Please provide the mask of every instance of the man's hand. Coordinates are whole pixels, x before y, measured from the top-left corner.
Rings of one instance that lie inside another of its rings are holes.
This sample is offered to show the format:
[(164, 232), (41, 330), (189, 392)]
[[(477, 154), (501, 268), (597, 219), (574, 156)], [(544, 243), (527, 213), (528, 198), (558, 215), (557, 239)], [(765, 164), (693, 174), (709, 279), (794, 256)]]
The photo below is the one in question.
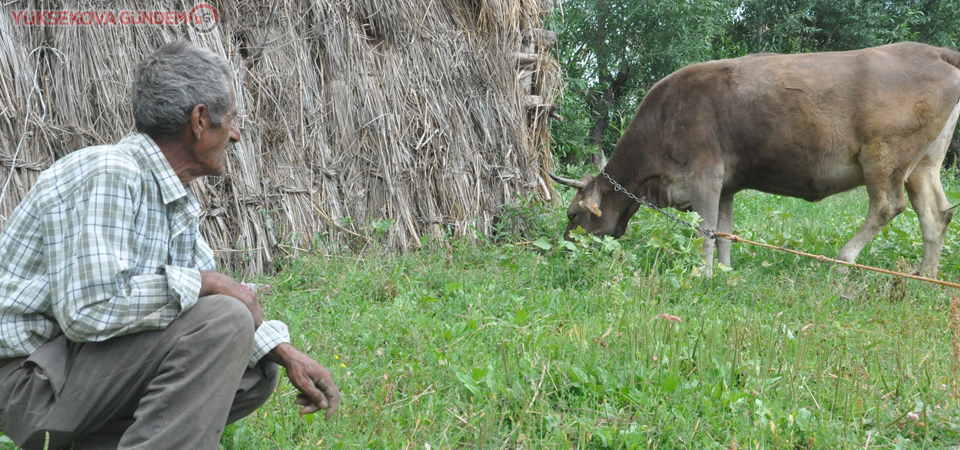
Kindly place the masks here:
[(255, 329), (258, 329), (263, 320), (263, 311), (256, 292), (243, 286), (232, 278), (224, 274), (215, 271), (201, 270), (201, 287), (199, 297), (221, 294), (230, 296), (239, 299), (250, 311), (254, 320)]
[(303, 407), (299, 410), (301, 415), (312, 414), (322, 409), (326, 410), (325, 419), (329, 420), (338, 408), (340, 400), (340, 393), (337, 385), (333, 382), (331, 372), (315, 361), (289, 344), (280, 344), (267, 355), (269, 359), (285, 367), (290, 383), (301, 392), (297, 396), (296, 403)]

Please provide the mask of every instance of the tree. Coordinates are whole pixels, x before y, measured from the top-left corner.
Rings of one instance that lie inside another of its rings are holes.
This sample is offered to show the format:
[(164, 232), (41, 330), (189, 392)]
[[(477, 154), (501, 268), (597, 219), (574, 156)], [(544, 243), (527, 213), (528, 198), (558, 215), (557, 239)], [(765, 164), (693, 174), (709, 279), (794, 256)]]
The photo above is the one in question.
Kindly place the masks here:
[(643, 93), (659, 79), (684, 65), (712, 56), (711, 45), (714, 35), (723, 31), (725, 18), (730, 9), (729, 5), (721, 1), (649, 0), (572, 0), (564, 3), (564, 15), (557, 23), (561, 44), (558, 55), (569, 82), (563, 109), (570, 122), (553, 127), (554, 133), (561, 145), (558, 153), (566, 163), (579, 162), (588, 155), (612, 149), (625, 122), (629, 120)]
[(749, 53), (768, 51), (786, 53), (847, 50), (875, 46), (914, 38), (912, 29), (924, 20), (924, 15), (916, 10), (902, 7), (896, 2), (870, 1), (802, 0), (744, 0), (736, 10), (735, 19), (728, 30), (730, 41), (738, 43), (738, 48)]
[(712, 59), (736, 57), (759, 52), (788, 53), (849, 50), (908, 40), (956, 48), (960, 26), (960, 0), (564, 0), (564, 15), (556, 20), (560, 43), (557, 55), (568, 80), (563, 101), (563, 114), (568, 120), (552, 126), (556, 154), (564, 164), (584, 163), (588, 156), (611, 151), (646, 91), (662, 78), (685, 65)]

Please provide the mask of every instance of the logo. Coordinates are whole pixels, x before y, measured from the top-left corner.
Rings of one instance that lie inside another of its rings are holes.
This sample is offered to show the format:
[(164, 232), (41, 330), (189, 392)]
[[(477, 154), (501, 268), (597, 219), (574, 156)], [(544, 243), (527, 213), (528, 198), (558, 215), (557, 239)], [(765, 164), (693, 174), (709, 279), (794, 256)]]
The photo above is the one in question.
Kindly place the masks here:
[(188, 11), (164, 10), (21, 10), (10, 12), (16, 26), (138, 26), (142, 25), (179, 26), (186, 24), (198, 32), (205, 33), (213, 30), (219, 22), (219, 14), (214, 7), (206, 3), (200, 3)]
[(219, 17), (216, 9), (212, 6), (206, 3), (202, 3), (195, 6), (189, 13), (189, 24), (197, 31), (201, 33), (205, 33), (213, 30), (219, 21)]

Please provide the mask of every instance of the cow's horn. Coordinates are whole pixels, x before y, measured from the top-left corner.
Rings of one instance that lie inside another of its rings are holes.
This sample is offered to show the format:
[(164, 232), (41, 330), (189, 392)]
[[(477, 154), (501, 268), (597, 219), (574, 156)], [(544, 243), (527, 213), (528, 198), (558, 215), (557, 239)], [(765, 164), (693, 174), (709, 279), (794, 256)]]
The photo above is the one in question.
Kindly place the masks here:
[(583, 189), (587, 184), (578, 180), (573, 180), (565, 178), (560, 177), (550, 172), (549, 176), (556, 182), (570, 187), (574, 187), (578, 189)]

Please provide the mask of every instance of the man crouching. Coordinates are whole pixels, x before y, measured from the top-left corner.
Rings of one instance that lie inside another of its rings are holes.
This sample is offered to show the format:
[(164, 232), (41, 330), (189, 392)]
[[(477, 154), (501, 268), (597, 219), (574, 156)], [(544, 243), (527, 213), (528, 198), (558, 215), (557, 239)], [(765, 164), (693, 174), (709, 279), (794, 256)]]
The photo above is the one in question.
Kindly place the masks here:
[(224, 426), (253, 412), (269, 398), (277, 384), (278, 364), (285, 367), (291, 383), (300, 391), (297, 401), (305, 414), (325, 409), (328, 420), (338, 407), (341, 395), (328, 370), (292, 346), (286, 324), (264, 320), (257, 294), (223, 273), (216, 272), (213, 252), (199, 232), (200, 207), (188, 183), (199, 177), (224, 173), (226, 146), (240, 139), (230, 65), (221, 57), (184, 41), (168, 43), (140, 63), (133, 84), (133, 109), (138, 132), (113, 145), (86, 148), (67, 155), (46, 170), (9, 219), (0, 241), (0, 430), (25, 449), (48, 448), (217, 449)]

